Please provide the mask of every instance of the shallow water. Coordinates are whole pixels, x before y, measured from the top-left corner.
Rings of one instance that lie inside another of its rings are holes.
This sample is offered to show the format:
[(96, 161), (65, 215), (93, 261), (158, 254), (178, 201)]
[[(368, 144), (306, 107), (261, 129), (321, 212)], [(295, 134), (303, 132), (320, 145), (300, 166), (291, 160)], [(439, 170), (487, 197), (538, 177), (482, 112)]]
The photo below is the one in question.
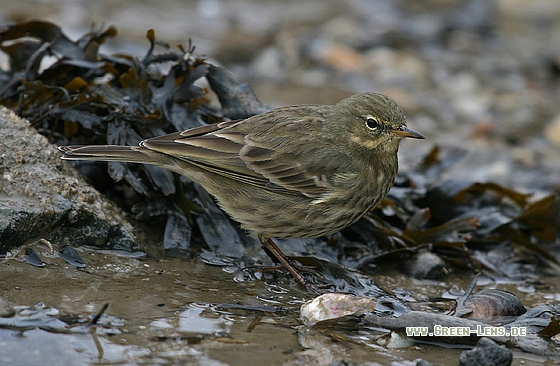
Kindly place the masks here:
[[(146, 30), (154, 27), (157, 37), (172, 44), (185, 43), (192, 37), (198, 51), (222, 62), (243, 81), (250, 81), (261, 100), (274, 105), (301, 103), (331, 103), (361, 90), (380, 90), (395, 97), (409, 116), (409, 126), (427, 135), (427, 141), (403, 143), (401, 169), (406, 169), (426, 153), (435, 143), (466, 148), (476, 152), (447, 172), (447, 177), (484, 181), (490, 180), (526, 189), (559, 191), (560, 151), (543, 130), (560, 114), (558, 76), (553, 76), (560, 59), (560, 8), (555, 0), (522, 1), (496, 0), (497, 17), (491, 41), (477, 33), (484, 24), (484, 1), (461, 1), (456, 4), (471, 4), (473, 10), (453, 20), (467, 23), (464, 29), (449, 34), (437, 29), (443, 24), (442, 15), (455, 3), (436, 1), (409, 2), (405, 1), (302, 1), (285, 3), (244, 1), (227, 2), (215, 0), (158, 2), (132, 1), (122, 2), (10, 1), (0, 0), (0, 23), (40, 17), (59, 23), (73, 40), (88, 30), (92, 22), (117, 25), (121, 34), (104, 46), (108, 52), (128, 52), (140, 57), (147, 51)], [(0, 365), (157, 365), (180, 364), (221, 365), (327, 365), (336, 361), (359, 363), (376, 362), (381, 364), (423, 358), (436, 364), (456, 364), (461, 350), (419, 344), (402, 349), (388, 349), (378, 345), (379, 331), (349, 323), (340, 328), (302, 329), (296, 312), (309, 295), (290, 285), (267, 285), (259, 279), (243, 282), (235, 269), (207, 265), (198, 260), (163, 257), (160, 242), (143, 245), (149, 256), (122, 256), (115, 252), (78, 248), (87, 266), (79, 270), (41, 250), (37, 250), (47, 265), (40, 269), (12, 258), (0, 262), (0, 315), (4, 325), (0, 329)], [(416, 309), (445, 311), (452, 303), (441, 299), (441, 294), (455, 283), (465, 288), (472, 278), (454, 273), (443, 282), (417, 281), (397, 272), (373, 273), (374, 282), (385, 290), (407, 289), (416, 303), (409, 304)], [(548, 276), (526, 284), (493, 284), (517, 294), (526, 306), (560, 302), (559, 270), (551, 267)], [(540, 357), (514, 351), (514, 365), (540, 364)], [(107, 302), (110, 306), (91, 331), (82, 327)], [(397, 8), (413, 4), (420, 17), (402, 19)], [(261, 311), (234, 308), (217, 304), (275, 308), (254, 323)], [(326, 40), (355, 47), (329, 49)], [(367, 50), (370, 40), (384, 46)], [(448, 38), (438, 44), (437, 35)], [(353, 65), (339, 61), (353, 59)]]
[[(236, 274), (224, 268), (204, 264), (195, 259), (126, 257), (110, 252), (81, 248), (80, 253), (87, 265), (85, 269), (72, 268), (58, 258), (45, 258), (46, 268), (37, 268), (15, 259), (9, 259), (0, 263), (0, 310), (3, 316), (0, 331), (0, 365), (78, 365), (135, 364), (266, 365), (299, 364), (324, 365), (337, 361), (360, 363), (374, 361), (386, 364), (393, 361), (423, 358), (436, 364), (454, 364), (461, 350), (419, 344), (403, 349), (387, 349), (378, 345), (384, 333), (350, 322), (344, 326), (312, 328), (303, 328), (297, 317), (299, 307), (309, 296), (293, 285), (269, 286), (258, 280), (235, 282)], [(451, 277), (448, 282), (416, 281), (397, 272), (374, 276), (376, 283), (387, 290), (402, 288), (409, 289), (411, 297), (425, 300), (409, 304), (416, 309), (432, 309), (439, 305), (443, 311), (452, 304), (441, 300), (441, 293), (462, 279)], [(517, 293), (526, 306), (559, 299), (560, 289), (553, 278), (541, 281), (546, 291), (523, 293), (512, 285), (501, 287)], [(109, 308), (92, 329), (83, 328), (85, 323), (105, 304), (109, 302)], [(515, 352), (515, 365), (531, 365), (536, 356)]]

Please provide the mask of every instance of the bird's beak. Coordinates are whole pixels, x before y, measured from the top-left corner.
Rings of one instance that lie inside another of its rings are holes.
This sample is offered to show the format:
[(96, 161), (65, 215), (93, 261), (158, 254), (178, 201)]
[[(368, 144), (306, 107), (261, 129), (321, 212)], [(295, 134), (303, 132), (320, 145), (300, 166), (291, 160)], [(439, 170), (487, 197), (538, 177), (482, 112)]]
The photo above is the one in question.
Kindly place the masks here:
[(404, 138), (408, 138), (425, 139), (425, 137), (421, 134), (408, 128), (404, 125), (403, 125), (393, 132), (398, 136)]

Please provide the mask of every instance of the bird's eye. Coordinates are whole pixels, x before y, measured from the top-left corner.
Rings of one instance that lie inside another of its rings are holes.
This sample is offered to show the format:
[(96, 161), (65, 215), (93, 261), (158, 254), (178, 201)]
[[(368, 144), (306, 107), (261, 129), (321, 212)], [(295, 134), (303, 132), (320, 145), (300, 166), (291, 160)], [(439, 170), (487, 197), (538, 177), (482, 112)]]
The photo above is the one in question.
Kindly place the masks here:
[(366, 126), (370, 129), (372, 130), (376, 130), (378, 128), (379, 124), (377, 120), (373, 118), (367, 118), (366, 122)]

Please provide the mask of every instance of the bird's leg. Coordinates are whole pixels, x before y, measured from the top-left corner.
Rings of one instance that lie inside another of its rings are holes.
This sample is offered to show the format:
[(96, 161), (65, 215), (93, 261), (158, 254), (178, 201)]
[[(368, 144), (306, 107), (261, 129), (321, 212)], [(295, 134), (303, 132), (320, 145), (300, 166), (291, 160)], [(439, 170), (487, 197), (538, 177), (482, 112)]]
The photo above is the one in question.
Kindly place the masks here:
[(267, 253), (272, 259), (281, 263), (290, 273), (296, 280), (300, 285), (307, 288), (308, 284), (303, 275), (298, 272), (290, 262), (289, 258), (283, 253), (273, 241), (272, 239), (264, 237), (259, 234), (259, 239), (263, 247)]

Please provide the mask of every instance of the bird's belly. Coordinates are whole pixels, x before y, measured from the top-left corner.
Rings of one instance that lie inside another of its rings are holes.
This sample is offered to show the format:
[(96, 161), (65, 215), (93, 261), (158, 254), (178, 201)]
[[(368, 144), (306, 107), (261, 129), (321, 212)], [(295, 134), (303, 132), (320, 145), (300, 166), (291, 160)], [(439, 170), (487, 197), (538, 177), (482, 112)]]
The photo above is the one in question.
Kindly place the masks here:
[(286, 195), (262, 190), (257, 192), (251, 192), (251, 200), (244, 197), (246, 192), (231, 192), (223, 197), (216, 196), (221, 207), (236, 221), (240, 222), (243, 229), (250, 231), (253, 236), (261, 235), (272, 238), (305, 238), (318, 237), (331, 234), (341, 230), (355, 222), (374, 207), (379, 200), (372, 196), (357, 195), (352, 197), (341, 197), (335, 200), (330, 200), (322, 202), (300, 195)]

